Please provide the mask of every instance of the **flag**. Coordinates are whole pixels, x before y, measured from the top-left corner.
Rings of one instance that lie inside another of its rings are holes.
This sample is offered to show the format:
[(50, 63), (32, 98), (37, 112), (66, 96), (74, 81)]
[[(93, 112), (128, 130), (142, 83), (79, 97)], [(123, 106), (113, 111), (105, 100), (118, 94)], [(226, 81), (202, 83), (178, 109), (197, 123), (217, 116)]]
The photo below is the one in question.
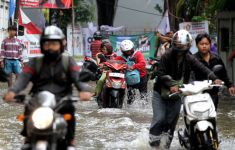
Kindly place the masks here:
[(15, 0), (10, 0), (9, 5), (9, 18), (13, 16), (15, 9)]
[(12, 17), (15, 11), (15, 0), (10, 0), (9, 3), (9, 22), (11, 26), (12, 24), (12, 18), (14, 17)]
[(169, 20), (168, 10), (167, 9), (163, 17), (162, 18), (162, 19), (158, 27), (158, 32), (162, 34), (163, 35), (164, 35), (168, 32), (170, 31), (170, 27)]
[(41, 32), (41, 30), (28, 18), (22, 10), (21, 8), (20, 11), (18, 21), (19, 25), (24, 26), (25, 29), (27, 34), (40, 34)]

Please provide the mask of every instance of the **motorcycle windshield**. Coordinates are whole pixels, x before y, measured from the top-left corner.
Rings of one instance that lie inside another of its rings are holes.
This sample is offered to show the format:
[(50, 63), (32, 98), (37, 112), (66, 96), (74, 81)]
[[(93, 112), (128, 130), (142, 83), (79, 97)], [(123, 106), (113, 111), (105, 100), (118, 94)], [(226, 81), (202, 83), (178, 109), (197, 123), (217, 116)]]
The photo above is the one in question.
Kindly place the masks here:
[(35, 97), (33, 101), (34, 105), (39, 106), (45, 107), (49, 107), (53, 109), (54, 107), (55, 109), (56, 104), (56, 100), (55, 95), (47, 91), (43, 91), (43, 92), (38, 93)]
[(110, 60), (104, 63), (108, 66), (108, 67), (116, 70), (120, 70), (125, 68), (126, 67), (126, 63), (122, 61), (116, 60)]

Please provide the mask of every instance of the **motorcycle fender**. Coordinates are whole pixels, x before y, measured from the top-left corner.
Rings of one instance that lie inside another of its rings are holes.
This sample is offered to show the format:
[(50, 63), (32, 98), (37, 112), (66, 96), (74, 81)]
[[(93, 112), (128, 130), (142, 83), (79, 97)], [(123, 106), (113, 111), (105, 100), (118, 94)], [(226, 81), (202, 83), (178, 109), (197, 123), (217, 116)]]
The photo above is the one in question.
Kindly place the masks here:
[(196, 130), (201, 131), (205, 131), (209, 128), (214, 129), (214, 128), (211, 122), (207, 121), (200, 121), (196, 123), (194, 127), (194, 133)]
[(48, 142), (46, 141), (37, 141), (35, 148), (38, 150), (47, 150)]
[(111, 93), (110, 93), (112, 97), (118, 97), (119, 95), (119, 91), (117, 90), (111, 90)]

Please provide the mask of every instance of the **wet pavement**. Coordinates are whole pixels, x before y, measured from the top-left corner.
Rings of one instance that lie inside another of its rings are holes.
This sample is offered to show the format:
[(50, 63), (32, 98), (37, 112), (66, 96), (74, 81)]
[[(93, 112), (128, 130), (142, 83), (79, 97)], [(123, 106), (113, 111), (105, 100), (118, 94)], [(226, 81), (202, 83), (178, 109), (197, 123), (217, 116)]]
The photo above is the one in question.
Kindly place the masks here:
[[(86, 102), (79, 101), (76, 105), (77, 109), (76, 118), (77, 123), (76, 126), (76, 146), (78, 150), (114, 150), (121, 149), (134, 150), (132, 149), (141, 150), (149, 150), (151, 149), (148, 144), (148, 129), (150, 125), (152, 117), (152, 112), (151, 103), (146, 104), (137, 98), (133, 104), (134, 105), (128, 106), (125, 102), (123, 109), (98, 109), (96, 102), (93, 100)], [(18, 134), (21, 130), (22, 126), (21, 122), (16, 121), (16, 115), (23, 112), (23, 105), (13, 103), (9, 104), (5, 103), (0, 100), (1, 109), (0, 110), (0, 150), (19, 150), (24, 139)], [(224, 150), (235, 150), (235, 102), (234, 98), (223, 97), (219, 104), (218, 115), (218, 125), (219, 135), (222, 142), (219, 149)], [(179, 144), (177, 136), (176, 135), (171, 146), (171, 150), (180, 150), (182, 149)], [(1, 91), (0, 94), (2, 97), (2, 93), (6, 92), (6, 84), (0, 84)], [(182, 120), (182, 116), (178, 123), (177, 128), (183, 127)], [(150, 88), (149, 97), (150, 102), (152, 88)]]

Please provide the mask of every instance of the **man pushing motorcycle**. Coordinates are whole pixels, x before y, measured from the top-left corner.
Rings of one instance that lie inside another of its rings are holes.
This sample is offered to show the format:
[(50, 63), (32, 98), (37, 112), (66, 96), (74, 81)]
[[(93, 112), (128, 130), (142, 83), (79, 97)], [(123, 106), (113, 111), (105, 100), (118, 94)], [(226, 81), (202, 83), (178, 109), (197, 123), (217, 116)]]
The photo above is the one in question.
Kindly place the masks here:
[[(33, 58), (28, 64), (24, 66), (23, 71), (20, 75), (15, 84), (4, 96), (4, 100), (7, 102), (11, 102), (14, 98), (20, 91), (24, 90), (30, 81), (34, 84), (31, 90), (32, 97), (35, 97), (39, 92), (44, 91), (48, 91), (54, 94), (58, 102), (61, 98), (68, 95), (72, 95), (72, 85), (73, 83), (79, 92), (80, 100), (90, 100), (91, 94), (89, 91), (89, 86), (79, 80), (79, 68), (73, 58), (63, 54), (64, 50), (64, 46), (63, 41), (65, 37), (61, 29), (55, 26), (47, 26), (44, 30), (41, 36), (40, 41), (41, 51), (43, 56), (39, 58)], [(69, 104), (63, 108), (60, 112), (67, 113), (71, 114), (72, 119), (67, 122), (68, 124), (67, 128), (68, 130), (66, 137), (67, 141), (67, 146), (74, 150), (74, 146), (75, 120), (74, 114), (75, 112), (75, 108), (73, 104)], [(26, 137), (25, 140), (25, 144), (22, 148), (29, 149), (31, 148), (27, 147), (30, 140), (27, 136), (27, 130), (26, 125), (27, 121), (25, 118), (23, 130), (21, 134)], [(30, 114), (28, 106), (26, 104), (24, 115)]]
[[(191, 70), (205, 74), (208, 78), (212, 80), (217, 84), (221, 84), (222, 81), (218, 79), (218, 77), (206, 67), (190, 54), (189, 50), (191, 46), (192, 38), (188, 31), (184, 30), (179, 30), (173, 35), (172, 44), (172, 48), (164, 54), (161, 58), (158, 71), (156, 72), (157, 80), (154, 85), (154, 90), (152, 99), (153, 115), (152, 123), (151, 124), (149, 136), (150, 136), (150, 145), (153, 147), (158, 148), (162, 145), (164, 149), (169, 149), (171, 142), (173, 138), (174, 132), (178, 119), (180, 111), (181, 105), (181, 101), (180, 97), (176, 96), (169, 97), (167, 93), (177, 93), (179, 90), (179, 85), (183, 83), (185, 84), (189, 82), (189, 79)], [(166, 135), (167, 139), (165, 144), (161, 143), (163, 135)], [(171, 77), (170, 81), (164, 79), (165, 74)]]
[[(134, 43), (130, 40), (123, 40), (120, 45), (120, 50), (121, 48), (122, 55), (115, 58), (117, 60), (119, 60), (127, 62), (128, 66), (128, 71), (126, 74), (128, 89), (128, 99), (127, 103), (130, 104), (132, 104), (134, 100), (133, 89), (134, 88), (138, 89), (140, 91), (141, 99), (147, 99), (147, 77), (146, 68), (145, 70), (146, 63), (142, 53), (139, 51), (134, 50)], [(139, 74), (135, 76), (139, 76), (139, 80), (134, 81), (135, 75), (133, 71), (137, 71), (138, 73)], [(129, 78), (134, 80), (133, 81), (129, 81), (128, 77)]]

